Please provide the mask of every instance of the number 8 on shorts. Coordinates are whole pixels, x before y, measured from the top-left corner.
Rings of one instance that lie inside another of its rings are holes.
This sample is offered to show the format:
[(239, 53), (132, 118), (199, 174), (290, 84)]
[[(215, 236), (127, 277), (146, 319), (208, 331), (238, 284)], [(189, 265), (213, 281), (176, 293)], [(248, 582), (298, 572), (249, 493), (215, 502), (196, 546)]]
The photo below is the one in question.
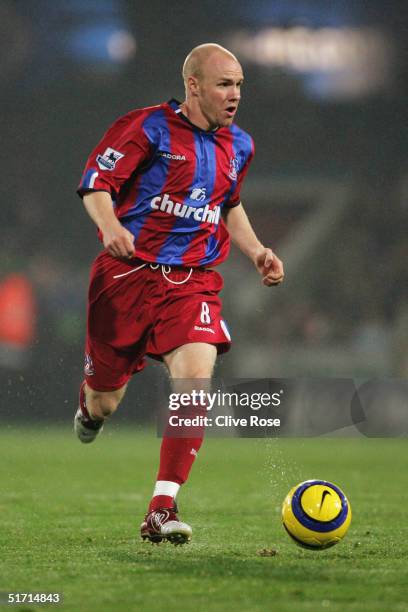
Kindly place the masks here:
[(202, 302), (201, 307), (201, 312), (200, 319), (201, 323), (208, 324), (212, 323), (211, 322), (210, 312), (209, 307), (207, 302)]

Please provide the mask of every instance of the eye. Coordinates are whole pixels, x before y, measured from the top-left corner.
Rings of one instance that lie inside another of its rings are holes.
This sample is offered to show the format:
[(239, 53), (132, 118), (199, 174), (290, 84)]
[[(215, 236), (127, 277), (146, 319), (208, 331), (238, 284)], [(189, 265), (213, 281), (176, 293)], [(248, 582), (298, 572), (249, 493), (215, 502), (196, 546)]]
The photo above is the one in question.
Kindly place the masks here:
[[(234, 82), (228, 81), (222, 81), (217, 84), (220, 87), (224, 87), (224, 88), (228, 87), (232, 87), (235, 85)], [(243, 81), (241, 81), (236, 83), (236, 85), (239, 89), (243, 85)]]

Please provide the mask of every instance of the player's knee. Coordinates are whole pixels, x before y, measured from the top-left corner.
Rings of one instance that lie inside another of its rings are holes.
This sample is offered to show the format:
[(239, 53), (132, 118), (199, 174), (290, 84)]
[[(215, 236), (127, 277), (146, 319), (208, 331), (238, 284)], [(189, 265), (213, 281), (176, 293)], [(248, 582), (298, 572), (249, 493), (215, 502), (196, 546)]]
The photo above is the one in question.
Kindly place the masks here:
[(168, 368), (173, 379), (207, 379), (211, 378), (215, 362), (217, 352), (215, 346), (202, 343), (195, 343), (187, 345), (181, 346), (165, 356), (165, 361)]
[(124, 394), (117, 391), (107, 392), (100, 392), (92, 390), (88, 386), (86, 397), (88, 409), (93, 416), (100, 418), (108, 418), (117, 408), (123, 395)]
[(99, 399), (98, 406), (99, 404), (99, 411), (101, 415), (105, 418), (109, 417), (113, 412), (115, 412), (119, 404), (119, 400), (114, 397), (104, 397)]
[(207, 379), (211, 378), (213, 369), (213, 364), (207, 364), (191, 363), (185, 362), (183, 363), (179, 363), (174, 367), (170, 370), (172, 378), (185, 379)]
[(193, 379), (206, 379), (211, 378), (213, 369), (212, 366), (208, 366), (202, 365), (204, 366), (197, 365), (195, 366), (192, 364), (186, 368), (182, 378)]

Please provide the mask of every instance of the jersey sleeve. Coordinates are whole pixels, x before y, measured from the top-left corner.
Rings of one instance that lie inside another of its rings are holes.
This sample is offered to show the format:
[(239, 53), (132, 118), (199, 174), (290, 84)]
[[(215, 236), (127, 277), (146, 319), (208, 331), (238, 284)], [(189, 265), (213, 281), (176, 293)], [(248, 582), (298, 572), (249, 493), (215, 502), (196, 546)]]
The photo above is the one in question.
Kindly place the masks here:
[(134, 111), (118, 119), (108, 130), (99, 143), (94, 149), (88, 159), (77, 192), (80, 197), (91, 191), (108, 191), (114, 199), (124, 182), (129, 178), (136, 169), (149, 159), (151, 155), (151, 144), (144, 131), (143, 124), (146, 114), (138, 111)]
[(255, 153), (254, 141), (250, 137), (250, 145), (247, 150), (244, 154), (244, 161), (241, 169), (238, 173), (236, 184), (224, 205), (228, 208), (232, 208), (240, 204), (241, 199), (240, 194), (243, 182), (245, 178), (249, 168), (251, 162), (253, 158)]

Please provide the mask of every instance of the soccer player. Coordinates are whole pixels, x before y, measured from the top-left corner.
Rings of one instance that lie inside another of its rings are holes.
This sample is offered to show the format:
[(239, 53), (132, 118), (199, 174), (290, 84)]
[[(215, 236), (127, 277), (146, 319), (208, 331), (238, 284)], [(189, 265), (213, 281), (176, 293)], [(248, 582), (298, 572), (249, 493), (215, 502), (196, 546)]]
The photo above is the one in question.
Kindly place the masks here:
[[(221, 275), (213, 268), (228, 256), (230, 239), (251, 259), (266, 286), (278, 285), (284, 278), (282, 262), (270, 249), (262, 245), (254, 233), (240, 200), (240, 188), (254, 154), (252, 138), (233, 122), (241, 97), (243, 73), (236, 56), (217, 44), (204, 44), (193, 49), (186, 58), (182, 71), (186, 93), (185, 101), (181, 103), (174, 99), (156, 106), (134, 110), (116, 121), (90, 155), (78, 190), (88, 213), (97, 226), (104, 248), (93, 264), (90, 280), (85, 358), (85, 379), (81, 386), (79, 407), (75, 417), (75, 431), (82, 442), (92, 442), (101, 430), (105, 420), (116, 410), (131, 376), (144, 368), (146, 355), (164, 361), (171, 379), (210, 379), (217, 355), (230, 349), (230, 335), (221, 314), (221, 301), (218, 295), (223, 285)], [(167, 540), (176, 544), (187, 542), (191, 538), (192, 528), (178, 519), (175, 498), (180, 487), (186, 480), (202, 442), (202, 430), (196, 429), (191, 437), (163, 436), (158, 474), (149, 508), (141, 528), (142, 537), (153, 542)]]

